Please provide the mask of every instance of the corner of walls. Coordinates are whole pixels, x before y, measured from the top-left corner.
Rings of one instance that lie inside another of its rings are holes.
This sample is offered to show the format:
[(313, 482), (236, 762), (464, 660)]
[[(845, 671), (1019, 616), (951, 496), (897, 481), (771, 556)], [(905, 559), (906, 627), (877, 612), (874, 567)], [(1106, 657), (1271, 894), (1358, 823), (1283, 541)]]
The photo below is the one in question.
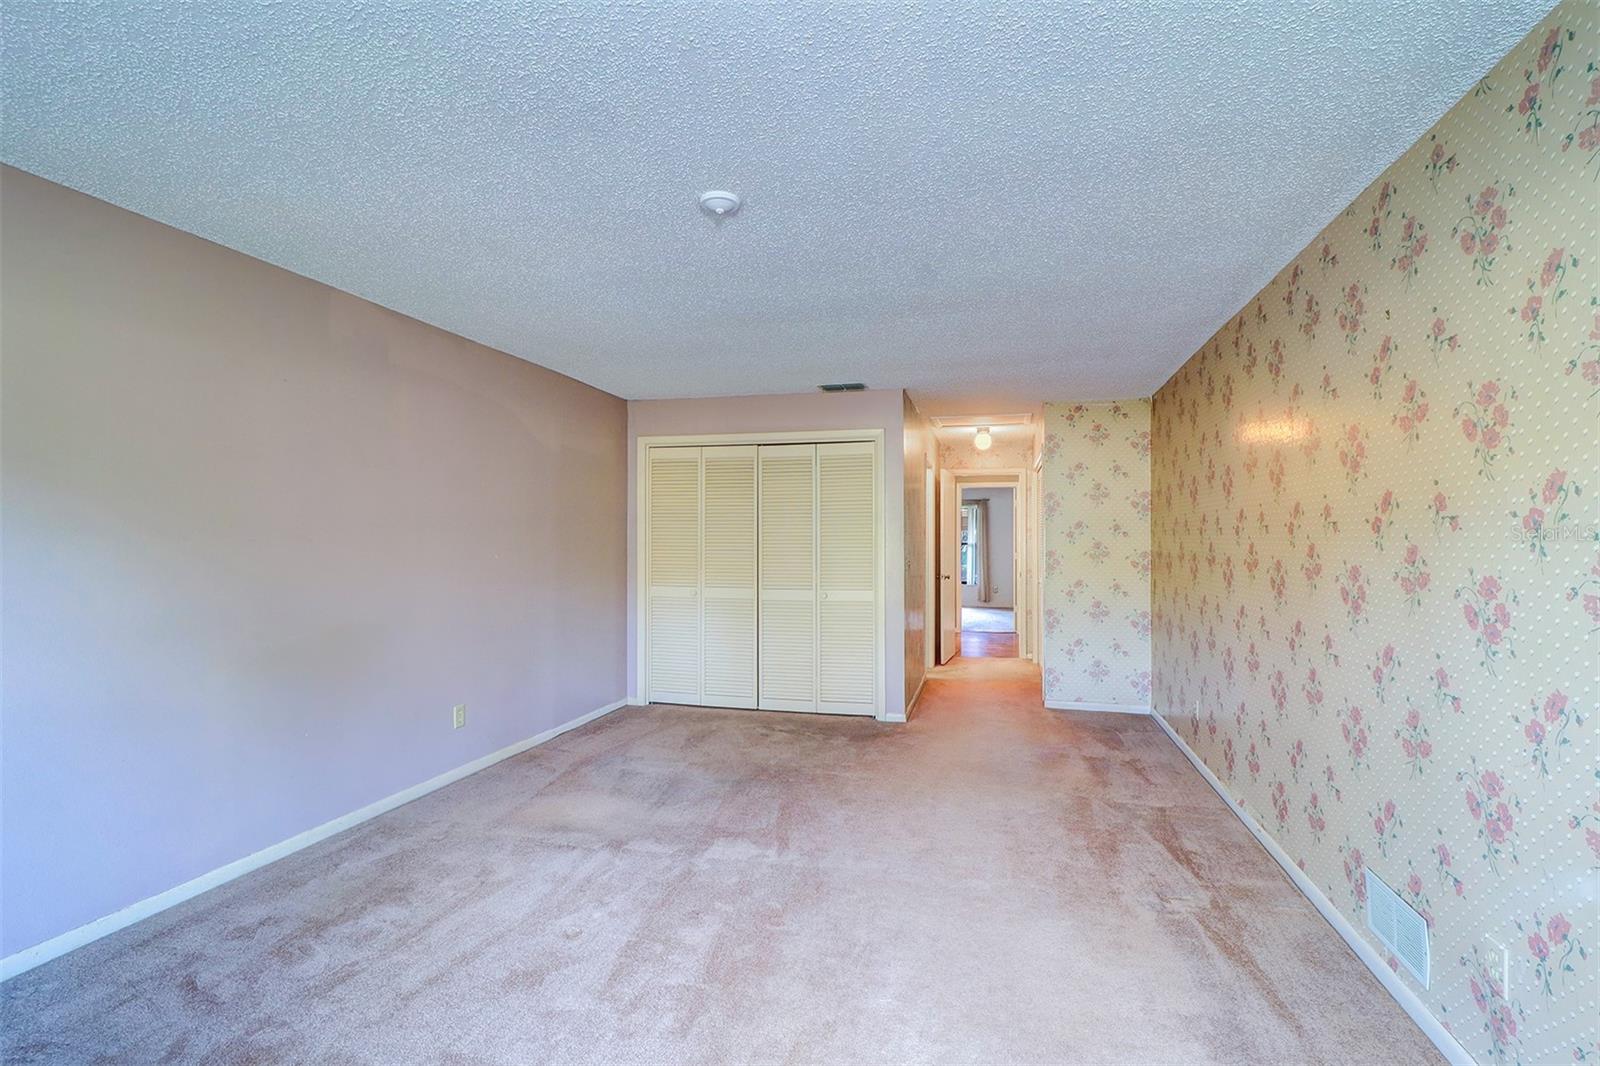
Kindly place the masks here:
[[(1600, 992), (1600, 911), (1593, 895), (1600, 843), (1595, 773), (1600, 544), (1600, 240), (1594, 208), (1600, 134), (1600, 8), (1567, 0), (1375, 181), (1154, 396), (1154, 706), (1231, 801), (1329, 906), (1403, 1004), (1421, 1004), (1444, 1051), (1456, 1040), (1480, 1062), (1554, 1062), (1595, 1057), (1594, 1005)], [(1431, 987), (1389, 969), (1388, 953), (1366, 930), (1365, 870), (1371, 869), (1427, 919), (1432, 943)]]
[(1065, 709), (1149, 711), (1151, 677), (1150, 566), (1150, 399), (1087, 404), (1046, 403), (1043, 446), (1043, 660), (1046, 706)]

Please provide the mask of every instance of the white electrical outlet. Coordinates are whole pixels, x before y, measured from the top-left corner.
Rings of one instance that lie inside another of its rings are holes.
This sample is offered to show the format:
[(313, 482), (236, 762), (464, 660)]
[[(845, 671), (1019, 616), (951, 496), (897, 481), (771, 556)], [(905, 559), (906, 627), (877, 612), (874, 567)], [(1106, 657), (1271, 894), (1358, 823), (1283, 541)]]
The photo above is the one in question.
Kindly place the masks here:
[(453, 709), (453, 728), (459, 729), (464, 727), (466, 723), (466, 704), (458, 704)]

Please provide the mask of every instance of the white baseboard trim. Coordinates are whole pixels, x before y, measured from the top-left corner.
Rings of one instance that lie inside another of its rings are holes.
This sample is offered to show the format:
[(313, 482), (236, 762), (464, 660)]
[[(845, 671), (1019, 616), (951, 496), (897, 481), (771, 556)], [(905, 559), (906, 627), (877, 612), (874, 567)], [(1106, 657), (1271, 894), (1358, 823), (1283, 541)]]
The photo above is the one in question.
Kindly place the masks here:
[(907, 704), (903, 715), (899, 718), (885, 717), (886, 721), (907, 721), (912, 715), (917, 704), (925, 688), (927, 678), (926, 674), (920, 679), (916, 689)]
[(1043, 702), (1046, 709), (1059, 710), (1070, 710), (1107, 713), (1121, 713), (1139, 715), (1151, 715), (1151, 710), (1149, 706), (1091, 702), (1052, 701), (1047, 699)]
[(74, 929), (0, 959), (0, 982), (129, 926), (245, 874), (444, 787), (503, 760), (519, 754), (629, 704), (628, 700), (618, 700), (353, 811)]
[(1294, 884), (1345, 941), (1395, 1000), (1453, 1066), (1476, 1066), (1475, 1060), (1429, 1010), (1413, 989), (1402, 980), (1316, 884), (1300, 869), (1276, 841), (1229, 793), (1211, 770), (1160, 714), (1151, 714), (1160, 727), (1289, 877)]

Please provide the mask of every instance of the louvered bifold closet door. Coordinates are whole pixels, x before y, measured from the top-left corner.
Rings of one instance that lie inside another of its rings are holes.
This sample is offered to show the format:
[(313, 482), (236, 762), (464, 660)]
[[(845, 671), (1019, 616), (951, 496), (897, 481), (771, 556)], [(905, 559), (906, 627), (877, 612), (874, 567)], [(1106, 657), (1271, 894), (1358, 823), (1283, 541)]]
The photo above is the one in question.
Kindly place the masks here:
[(816, 445), (764, 445), (759, 447), (759, 617), (758, 706), (764, 710), (816, 711)]
[(701, 700), (702, 645), (699, 594), (701, 583), (701, 448), (651, 448), (648, 453), (647, 518), (647, 642), (648, 687), (646, 698), (652, 702), (699, 704)]
[(818, 611), (818, 709), (835, 713), (875, 714), (876, 700), (878, 614), (877, 609), (877, 464), (871, 443), (818, 444)]
[(717, 446), (702, 448), (703, 476), (702, 628), (703, 642), (702, 701), (709, 706), (756, 707), (757, 573), (756, 446)]

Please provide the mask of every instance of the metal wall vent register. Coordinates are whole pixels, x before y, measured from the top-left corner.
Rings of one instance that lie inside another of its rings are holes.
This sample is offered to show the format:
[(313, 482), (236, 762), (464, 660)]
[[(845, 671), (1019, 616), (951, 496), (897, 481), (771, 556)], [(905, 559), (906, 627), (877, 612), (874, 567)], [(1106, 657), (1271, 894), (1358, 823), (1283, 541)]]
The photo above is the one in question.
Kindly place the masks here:
[(1424, 917), (1409, 905), (1368, 867), (1366, 871), (1367, 925), (1395, 957), (1426, 989), (1429, 985), (1430, 966), (1429, 929)]

